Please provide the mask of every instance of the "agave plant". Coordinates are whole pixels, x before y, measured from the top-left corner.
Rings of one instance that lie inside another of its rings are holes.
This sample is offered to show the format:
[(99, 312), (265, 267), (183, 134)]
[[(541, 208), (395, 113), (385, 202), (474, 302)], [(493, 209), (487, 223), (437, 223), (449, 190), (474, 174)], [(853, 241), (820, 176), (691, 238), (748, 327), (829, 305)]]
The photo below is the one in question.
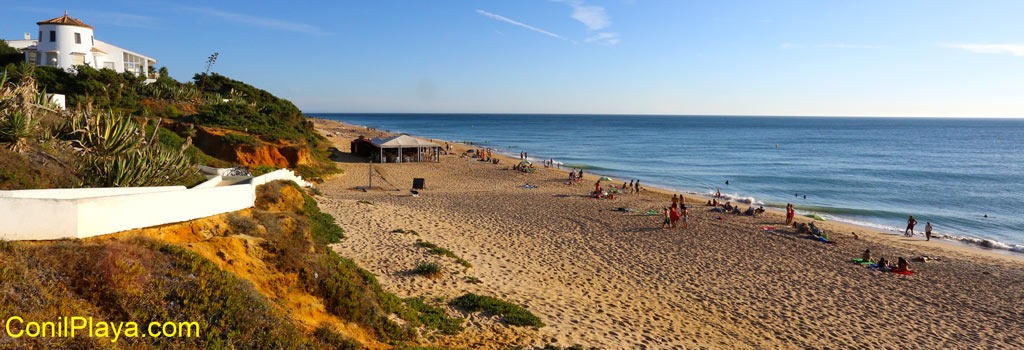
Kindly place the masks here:
[(106, 157), (95, 155), (87, 155), (82, 163), (81, 171), (89, 181), (89, 185), (108, 187), (154, 186), (177, 184), (192, 176), (196, 171), (191, 161), (184, 153), (174, 151), (158, 146), (140, 148), (136, 150), (119, 155)]
[(129, 117), (108, 111), (105, 113), (101, 112), (90, 116), (86, 114), (76, 114), (67, 119), (58, 126), (58, 135), (66, 140), (71, 141), (73, 145), (81, 150), (97, 154), (102, 156), (117, 155), (136, 149), (143, 141), (144, 134), (138, 124)]

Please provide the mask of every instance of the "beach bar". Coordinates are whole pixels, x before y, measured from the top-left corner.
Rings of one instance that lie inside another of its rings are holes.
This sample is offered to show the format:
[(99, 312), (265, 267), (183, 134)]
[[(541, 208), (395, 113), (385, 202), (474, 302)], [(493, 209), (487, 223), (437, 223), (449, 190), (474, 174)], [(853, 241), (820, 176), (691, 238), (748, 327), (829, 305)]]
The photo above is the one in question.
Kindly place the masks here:
[(383, 163), (422, 162), (426, 161), (435, 162), (440, 162), (441, 146), (435, 143), (418, 139), (407, 135), (401, 135), (388, 138), (375, 138), (370, 140), (370, 144), (377, 149), (370, 156), (373, 161)]

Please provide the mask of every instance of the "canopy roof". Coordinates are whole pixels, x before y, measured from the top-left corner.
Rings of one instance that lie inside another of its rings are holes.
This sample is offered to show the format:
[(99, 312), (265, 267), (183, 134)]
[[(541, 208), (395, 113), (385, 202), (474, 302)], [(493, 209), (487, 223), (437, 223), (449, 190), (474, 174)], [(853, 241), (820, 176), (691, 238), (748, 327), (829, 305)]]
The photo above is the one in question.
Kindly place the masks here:
[(432, 142), (422, 140), (406, 135), (401, 135), (389, 138), (375, 138), (369, 141), (378, 148), (414, 148), (437, 147), (441, 147), (437, 144)]

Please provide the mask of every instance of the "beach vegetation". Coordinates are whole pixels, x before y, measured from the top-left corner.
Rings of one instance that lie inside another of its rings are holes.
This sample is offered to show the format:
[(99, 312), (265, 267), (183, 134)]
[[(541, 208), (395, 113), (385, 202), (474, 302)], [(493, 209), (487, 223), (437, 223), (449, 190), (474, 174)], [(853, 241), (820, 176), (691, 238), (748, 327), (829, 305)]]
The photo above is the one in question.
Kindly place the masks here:
[(374, 204), (370, 201), (364, 200), (360, 200), (356, 202), (360, 204), (372, 205)]
[(253, 136), (248, 134), (236, 133), (228, 133), (220, 137), (221, 141), (226, 144), (234, 146), (242, 145), (246, 145), (254, 148), (262, 146), (262, 144), (257, 138)]
[(417, 263), (414, 267), (412, 271), (415, 274), (425, 276), (431, 278), (435, 278), (440, 277), (443, 271), (443, 267), (439, 263), (435, 262), (428, 262), (422, 261)]
[(465, 276), (464, 279), (465, 282), (472, 284), (480, 284), (483, 282), (479, 278), (471, 276)]
[(448, 317), (444, 309), (440, 307), (428, 304), (422, 298), (416, 297), (403, 299), (409, 307), (418, 312), (418, 318), (419, 322), (430, 329), (437, 330), (440, 334), (452, 335), (461, 333), (464, 329), (462, 325), (464, 318)]
[(450, 301), (449, 305), (462, 309), (468, 312), (484, 312), (492, 315), (501, 316), (503, 321), (510, 325), (519, 326), (526, 326), (538, 328), (546, 326), (539, 318), (521, 306), (493, 297), (467, 293)]
[[(307, 337), (269, 300), (253, 288), (251, 284), (219, 268), (212, 262), (181, 247), (146, 238), (137, 237), (121, 241), (110, 240), (102, 241), (63, 240), (45, 244), (11, 243), (11, 248), (0, 257), (0, 314), (18, 315), (26, 319), (55, 320), (62, 316), (72, 315), (103, 320), (130, 320), (142, 325), (151, 322), (199, 322), (203, 327), (197, 338), (181, 338), (192, 348), (231, 348), (233, 344), (245, 344), (253, 348), (327, 348), (334, 345), (318, 337)], [(33, 340), (31, 347), (48, 348), (103, 348), (110, 346), (109, 339), (86, 337), (41, 337)], [(168, 338), (138, 337), (120, 337), (117, 345), (126, 348), (160, 348), (168, 346)]]
[[(417, 239), (415, 245), (421, 247), (427, 248), (431, 254), (439, 255), (455, 259), (457, 263), (467, 268), (471, 268), (472, 266), (469, 262), (456, 255), (455, 253), (447, 249), (440, 247), (435, 244), (425, 241)], [(413, 233), (416, 231), (412, 231)]]

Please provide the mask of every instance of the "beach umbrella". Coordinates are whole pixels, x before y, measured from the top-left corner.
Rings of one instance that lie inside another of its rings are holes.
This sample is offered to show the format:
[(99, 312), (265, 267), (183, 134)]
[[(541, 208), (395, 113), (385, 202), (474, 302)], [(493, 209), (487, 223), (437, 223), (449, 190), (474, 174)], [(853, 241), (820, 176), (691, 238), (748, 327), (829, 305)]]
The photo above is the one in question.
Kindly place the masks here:
[(528, 165), (533, 164), (530, 161), (524, 160), (519, 163), (521, 165)]
[(822, 221), (827, 221), (827, 219), (819, 215), (815, 214), (808, 214), (804, 216), (811, 218), (815, 220)]
[(602, 177), (598, 180), (601, 181), (614, 181), (611, 178), (607, 177)]

